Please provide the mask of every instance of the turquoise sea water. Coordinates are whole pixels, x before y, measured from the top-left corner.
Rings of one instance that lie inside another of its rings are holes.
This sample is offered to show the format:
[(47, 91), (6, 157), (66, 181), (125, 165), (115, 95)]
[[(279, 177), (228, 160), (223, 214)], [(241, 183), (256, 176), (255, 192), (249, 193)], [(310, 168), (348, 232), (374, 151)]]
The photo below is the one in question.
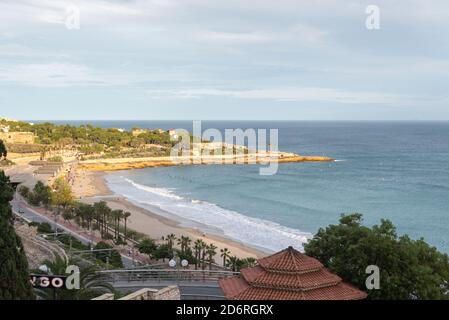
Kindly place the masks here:
[[(297, 247), (320, 228), (337, 222), (341, 213), (359, 212), (364, 214), (365, 224), (370, 225), (378, 223), (381, 218), (389, 218), (398, 228), (399, 234), (407, 233), (414, 238), (423, 237), (442, 251), (449, 252), (449, 122), (254, 122), (203, 122), (203, 127), (228, 128), (279, 128), (279, 149), (306, 155), (326, 155), (339, 160), (333, 163), (293, 163), (280, 165), (278, 173), (273, 176), (259, 176), (258, 165), (250, 166), (239, 165), (227, 166), (213, 165), (158, 168), (118, 172), (108, 175), (108, 181), (113, 190), (129, 197), (132, 201), (185, 219), (208, 225), (215, 231), (256, 246), (277, 250), (291, 244)], [(167, 122), (149, 121), (145, 122), (92, 122), (98, 126), (129, 128), (136, 126), (158, 128), (191, 128), (191, 122)]]

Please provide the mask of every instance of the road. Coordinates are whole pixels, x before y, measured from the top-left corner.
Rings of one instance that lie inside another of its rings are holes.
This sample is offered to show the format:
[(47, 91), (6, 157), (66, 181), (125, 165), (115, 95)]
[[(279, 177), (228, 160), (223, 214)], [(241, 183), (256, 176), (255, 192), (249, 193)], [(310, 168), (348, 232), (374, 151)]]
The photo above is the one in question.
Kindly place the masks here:
[[(11, 201), (12, 210), (15, 214), (29, 221), (41, 223), (46, 222), (50, 224), (53, 227), (55, 223), (52, 219), (42, 215), (34, 210), (26, 206), (20, 204), (21, 201), (16, 197)], [(57, 222), (58, 229), (64, 230), (64, 232), (69, 234), (84, 244), (89, 246), (91, 242), (90, 239), (78, 234), (75, 232), (58, 223)], [(132, 258), (124, 255), (121, 255), (123, 263), (125, 268), (133, 268), (134, 264)]]
[[(168, 286), (177, 285), (181, 292), (182, 299), (187, 300), (220, 300), (224, 299), (222, 291), (217, 282), (213, 282), (203, 283), (183, 281), (179, 282), (176, 280), (168, 280), (164, 281), (155, 281), (129, 282), (124, 281), (113, 283), (113, 286), (118, 290), (125, 293), (133, 290), (137, 290), (143, 288), (163, 288)], [(54, 226), (54, 220), (42, 215), (31, 208), (20, 204), (20, 200), (15, 197), (11, 204), (13, 211), (16, 215), (20, 216), (29, 221), (41, 223), (46, 222), (53, 226)], [(58, 223), (57, 224), (58, 228), (71, 235), (85, 245), (89, 245), (91, 240), (73, 231)], [(130, 257), (122, 255), (122, 259), (125, 269), (130, 269), (134, 267), (133, 259)]]

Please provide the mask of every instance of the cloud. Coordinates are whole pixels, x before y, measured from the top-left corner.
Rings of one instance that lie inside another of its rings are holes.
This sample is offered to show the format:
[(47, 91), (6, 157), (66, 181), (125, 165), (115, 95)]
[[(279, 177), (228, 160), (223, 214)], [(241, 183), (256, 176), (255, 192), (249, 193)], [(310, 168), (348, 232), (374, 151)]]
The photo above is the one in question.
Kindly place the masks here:
[[(102, 87), (96, 93), (106, 100), (112, 100), (110, 92), (119, 90), (123, 99), (157, 99), (161, 108), (179, 103), (175, 99), (183, 99), (194, 108), (214, 108), (220, 115), (219, 105), (234, 99), (242, 106), (283, 105), (277, 102), (311, 102), (336, 104), (335, 110), (346, 110), (344, 104), (420, 105), (425, 110), (431, 97), (447, 97), (449, 38), (449, 0), (416, 0), (378, 1), (381, 12), (381, 31), (368, 31), (365, 27), (366, 5), (372, 4), (372, 0), (282, 0), (278, 1), (266, 0), (251, 1), (229, 0), (0, 0), (0, 86), (14, 86), (17, 90), (2, 90), (9, 99), (16, 101), (15, 94), (25, 87), (55, 88), (64, 87)], [(74, 4), (80, 7), (81, 29), (68, 31), (64, 25), (67, 6)], [(215, 97), (220, 101), (216, 107), (208, 105), (207, 97)], [(89, 103), (88, 97), (79, 95), (75, 98)], [(291, 104), (280, 112), (295, 105)]]
[(57, 62), (55, 63), (34, 63), (7, 65), (8, 64), (0, 65), (0, 84), (5, 83), (25, 86), (38, 87), (46, 87), (50, 88), (82, 86), (119, 86), (123, 87), (128, 86), (141, 87), (150, 84), (159, 84), (162, 82), (176, 83), (191, 82), (196, 79), (195, 75), (191, 75), (187, 71), (176, 68), (169, 70), (163, 70), (159, 68), (149, 68), (142, 72), (136, 73), (130, 71), (124, 72), (117, 69), (101, 71), (82, 64)]
[(208, 31), (204, 31), (196, 36), (197, 40), (201, 41), (217, 43), (228, 44), (245, 44), (264, 43), (269, 42), (273, 39), (271, 35), (258, 32), (240, 33)]
[(101, 84), (104, 82), (92, 73), (90, 69), (81, 65), (62, 63), (51, 63), (49, 64), (22, 64), (10, 66), (0, 66), (0, 81), (10, 83), (19, 83), (23, 85), (42, 87), (60, 87), (79, 84), (89, 85), (94, 84)]
[(78, 8), (82, 16), (86, 21), (99, 22), (104, 22), (105, 19), (111, 21), (120, 17), (139, 16), (143, 12), (138, 8), (133, 6), (131, 2), (122, 2), (99, 0), (80, 0), (76, 1), (66, 0), (53, 1), (49, 0), (41, 0), (37, 1), (29, 0), (5, 0), (0, 3), (0, 19), (3, 24), (19, 24), (22, 26), (26, 26), (30, 24), (40, 23), (51, 24), (64, 24), (66, 17), (68, 8), (73, 7)]
[(417, 98), (409, 96), (394, 94), (388, 94), (377, 92), (365, 92), (341, 90), (330, 88), (308, 87), (287, 87), (285, 88), (272, 88), (245, 90), (198, 89), (164, 90), (151, 90), (147, 91), (150, 98), (159, 99), (165, 98), (182, 99), (197, 99), (210, 96), (227, 97), (243, 99), (252, 99), (301, 102), (330, 102), (350, 104), (377, 104), (400, 105), (409, 103)]

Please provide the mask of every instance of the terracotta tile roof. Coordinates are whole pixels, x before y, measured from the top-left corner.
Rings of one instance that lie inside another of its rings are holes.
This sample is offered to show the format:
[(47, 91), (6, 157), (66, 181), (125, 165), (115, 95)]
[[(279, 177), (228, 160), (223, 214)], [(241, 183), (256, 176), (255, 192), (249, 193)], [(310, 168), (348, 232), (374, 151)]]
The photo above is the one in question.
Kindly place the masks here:
[(280, 272), (285, 272), (300, 273), (307, 272), (313, 270), (318, 270), (324, 266), (317, 260), (311, 257), (309, 257), (290, 247), (273, 255), (263, 258), (258, 261), (261, 266), (267, 271)]
[(341, 278), (334, 274), (330, 273), (327, 269), (323, 268), (313, 272), (296, 274), (291, 273), (285, 274), (269, 272), (265, 272), (263, 268), (259, 266), (255, 267), (256, 268), (245, 269), (241, 271), (242, 276), (250, 285), (260, 287), (272, 287), (296, 290), (309, 290), (314, 288), (330, 286), (341, 282)]
[(232, 297), (226, 296), (228, 299), (239, 300), (358, 300), (366, 298), (366, 294), (355, 288), (343, 283), (341, 283), (335, 286), (307, 291), (293, 291), (261, 288), (249, 287), (237, 295)]
[(341, 278), (330, 272), (317, 260), (307, 256), (291, 248), (287, 249), (268, 257), (259, 260), (259, 265), (255, 267), (242, 269), (240, 276), (220, 280), (219, 283), (227, 299), (246, 300), (353, 300), (366, 298), (367, 294), (348, 284), (342, 282)]
[(232, 298), (236, 296), (244, 291), (249, 288), (249, 284), (242, 278), (238, 276), (219, 280), (219, 284), (225, 293), (225, 297), (228, 298)]

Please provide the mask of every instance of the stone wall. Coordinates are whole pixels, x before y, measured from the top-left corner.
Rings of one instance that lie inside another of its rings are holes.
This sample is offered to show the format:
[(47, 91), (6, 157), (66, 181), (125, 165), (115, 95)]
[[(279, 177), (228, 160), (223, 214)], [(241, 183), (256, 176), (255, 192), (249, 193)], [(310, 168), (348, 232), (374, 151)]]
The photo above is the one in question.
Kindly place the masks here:
[(135, 292), (118, 300), (180, 300), (181, 298), (180, 292), (178, 286), (170, 286), (160, 290), (147, 288), (139, 290)]
[(7, 143), (29, 144), (34, 144), (35, 142), (35, 136), (33, 133), (29, 132), (0, 132), (0, 140), (2, 140)]
[(110, 293), (105, 293), (107, 294), (104, 294), (96, 298), (92, 299), (93, 300), (114, 300), (114, 294)]

